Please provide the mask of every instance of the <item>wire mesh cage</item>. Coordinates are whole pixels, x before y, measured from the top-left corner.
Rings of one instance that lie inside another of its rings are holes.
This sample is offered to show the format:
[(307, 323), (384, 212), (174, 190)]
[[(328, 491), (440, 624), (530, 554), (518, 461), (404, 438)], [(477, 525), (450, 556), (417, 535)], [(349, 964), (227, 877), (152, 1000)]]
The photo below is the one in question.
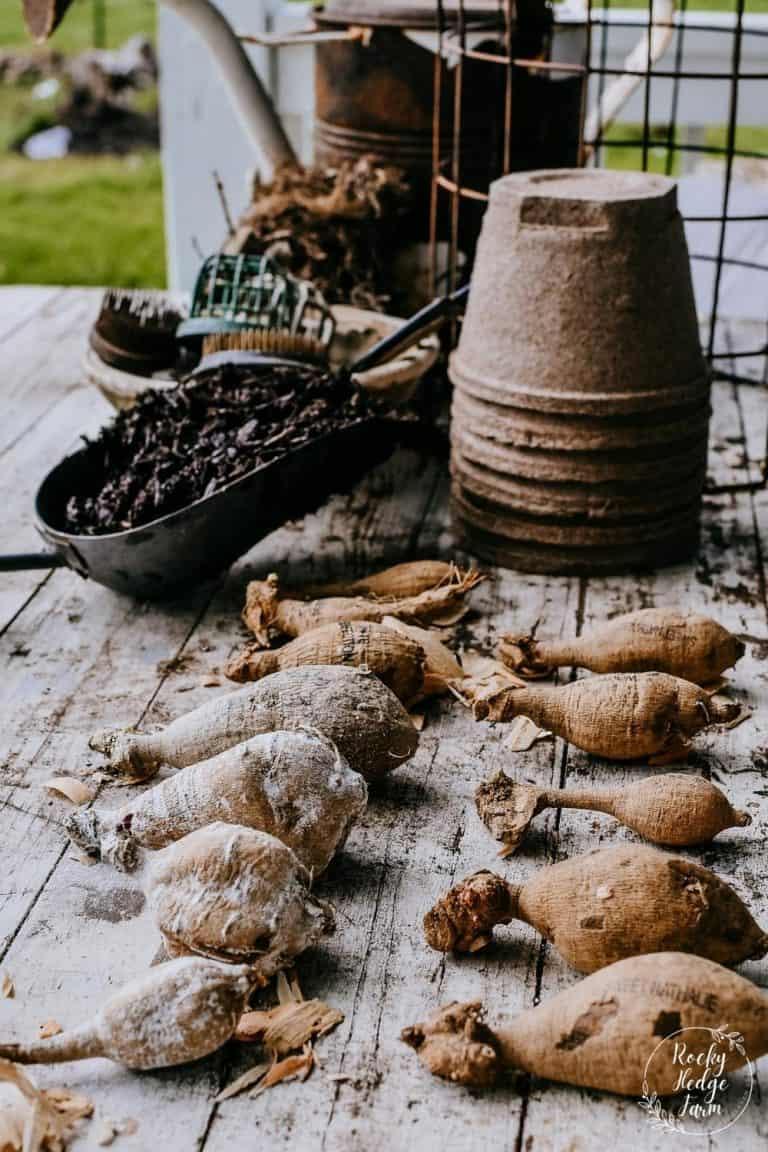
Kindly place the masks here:
[[(768, 374), (768, 14), (750, 13), (744, 0), (732, 0), (729, 11), (694, 11), (689, 0), (648, 0), (647, 6), (631, 9), (607, 1), (605, 7), (565, 0), (550, 7), (499, 0), (499, 27), (494, 36), (473, 26), (471, 10), (458, 0), (458, 18), (446, 20), (443, 0), (438, 0), (438, 50), (435, 57), (435, 125), (445, 124), (439, 104), (443, 72), (455, 69), (452, 137), (447, 147), (435, 135), (431, 213), (432, 284), (436, 292), (453, 289), (468, 277), (480, 218), (492, 179), (514, 170), (572, 164), (653, 171), (679, 178), (679, 204), (685, 223), (704, 350), (715, 377), (765, 384)], [(461, 167), (466, 150), (461, 114), (462, 74), (471, 66), (484, 65), (495, 77), (496, 104), (488, 113), (499, 122), (499, 147), (490, 159), (489, 182), (481, 184)], [(542, 10), (548, 17), (541, 50), (533, 59), (515, 52), (527, 21), (541, 25)], [(536, 91), (526, 93), (525, 81), (536, 80)]]

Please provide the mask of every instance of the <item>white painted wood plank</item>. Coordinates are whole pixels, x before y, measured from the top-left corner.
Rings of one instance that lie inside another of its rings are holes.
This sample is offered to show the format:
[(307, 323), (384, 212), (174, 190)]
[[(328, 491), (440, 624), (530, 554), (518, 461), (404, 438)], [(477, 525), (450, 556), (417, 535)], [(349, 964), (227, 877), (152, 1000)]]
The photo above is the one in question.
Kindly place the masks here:
[(0, 286), (0, 340), (5, 339), (11, 333), (22, 327), (36, 312), (40, 311), (49, 300), (59, 294), (62, 290), (54, 287), (30, 285), (15, 285), (13, 286)]
[[(86, 385), (66, 393), (44, 413), (29, 434), (23, 437), (13, 450), (0, 457), (0, 489), (3, 493), (3, 548), (15, 552), (33, 552), (49, 550), (34, 527), (34, 502), (37, 489), (51, 467), (62, 457), (77, 448), (82, 435), (96, 433), (101, 425), (111, 417), (114, 411), (95, 389)], [(46, 570), (0, 574), (0, 633), (4, 630), (33, 593), (49, 577)]]
[(97, 289), (78, 289), (50, 297), (25, 325), (13, 333), (0, 345), (4, 370), (2, 389), (5, 407), (0, 433), (0, 457), (33, 430), (40, 419), (64, 394), (82, 383), (81, 361), (86, 345), (87, 331), (97, 312), (101, 294)]

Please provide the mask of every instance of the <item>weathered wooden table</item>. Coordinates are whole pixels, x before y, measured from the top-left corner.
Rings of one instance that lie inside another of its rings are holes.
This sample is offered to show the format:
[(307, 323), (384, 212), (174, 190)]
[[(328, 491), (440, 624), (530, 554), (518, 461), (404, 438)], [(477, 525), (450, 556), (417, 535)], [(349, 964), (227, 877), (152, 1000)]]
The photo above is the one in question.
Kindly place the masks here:
[[(136, 1133), (117, 1137), (118, 1148), (176, 1150), (285, 1147), (295, 1151), (398, 1148), (526, 1150), (657, 1149), (685, 1139), (652, 1130), (637, 1103), (540, 1083), (521, 1093), (507, 1086), (481, 1098), (429, 1079), (397, 1037), (401, 1029), (447, 999), (483, 998), (493, 1017), (528, 1006), (578, 979), (522, 924), (499, 933), (499, 945), (473, 957), (443, 959), (422, 944), (421, 914), (455, 879), (481, 866), (495, 866), (519, 881), (545, 862), (631, 837), (609, 819), (575, 811), (541, 819), (522, 852), (504, 864), (476, 816), (472, 797), (478, 781), (503, 765), (521, 779), (566, 786), (627, 781), (644, 771), (601, 764), (557, 742), (520, 754), (505, 753), (503, 729), (474, 723), (458, 704), (444, 703), (430, 713), (418, 755), (374, 794), (366, 817), (321, 885), (339, 910), (337, 936), (300, 962), (304, 994), (322, 996), (345, 1013), (343, 1025), (316, 1046), (321, 1065), (306, 1083), (282, 1085), (254, 1100), (245, 1095), (216, 1105), (216, 1093), (258, 1058), (252, 1049), (231, 1047), (194, 1067), (138, 1076), (99, 1060), (39, 1072), (41, 1082), (72, 1086), (91, 1094), (101, 1118), (138, 1121)], [(216, 586), (164, 606), (134, 603), (63, 570), (0, 577), (2, 752), (0, 756), (0, 968), (14, 980), (15, 999), (0, 999), (0, 1036), (30, 1036), (49, 1018), (69, 1026), (91, 1014), (110, 990), (148, 967), (158, 953), (159, 937), (145, 914), (139, 882), (100, 865), (85, 866), (60, 827), (68, 806), (42, 787), (51, 776), (99, 770), (100, 758), (87, 749), (91, 730), (107, 725), (156, 725), (208, 699), (218, 689), (202, 685), (242, 640), (239, 612), (246, 578), (275, 569), (315, 580), (419, 555), (453, 557), (445, 476), (434, 460), (401, 452), (349, 497), (337, 498), (303, 524), (287, 526), (260, 544)], [(694, 563), (636, 579), (551, 579), (501, 571), (477, 592), (472, 617), (457, 631), (459, 641), (491, 651), (498, 633), (541, 621), (542, 632), (566, 635), (617, 612), (654, 604), (702, 610), (755, 641), (732, 681), (755, 714), (739, 728), (699, 738), (689, 770), (710, 776), (755, 818), (751, 828), (723, 834), (716, 847), (696, 856), (728, 877), (765, 926), (768, 920), (764, 840), (768, 823), (768, 632), (765, 566), (768, 495), (744, 493), (707, 500), (700, 556)], [(3, 549), (33, 550), (32, 503), (37, 483), (57, 458), (111, 415), (106, 402), (81, 380), (80, 359), (98, 295), (87, 291), (23, 288), (0, 291), (0, 376), (4, 404), (0, 432)], [(716, 385), (710, 470), (747, 482), (763, 449), (766, 400), (758, 388)], [(737, 1125), (712, 1140), (709, 1146), (739, 1152), (766, 1146), (768, 1114), (763, 1088)], [(745, 974), (768, 986), (768, 963), (745, 965)], [(75, 1147), (92, 1146), (100, 1132), (97, 1119)], [(126, 792), (106, 787), (103, 802), (116, 804)]]

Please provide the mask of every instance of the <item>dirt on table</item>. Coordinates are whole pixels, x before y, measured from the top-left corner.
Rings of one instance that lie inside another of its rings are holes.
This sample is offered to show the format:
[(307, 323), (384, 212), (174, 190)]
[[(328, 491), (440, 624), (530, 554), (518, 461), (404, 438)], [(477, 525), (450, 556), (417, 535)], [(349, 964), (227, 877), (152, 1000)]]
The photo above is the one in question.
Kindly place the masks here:
[(395, 259), (403, 245), (402, 220), (410, 204), (410, 192), (401, 170), (377, 164), (372, 157), (365, 157), (333, 167), (303, 167), (288, 165), (278, 171), (270, 184), (255, 183), (249, 208), (243, 215), (229, 247), (235, 250), (269, 255), (290, 273), (313, 282), (329, 303), (345, 303), (370, 309), (396, 311), (402, 304), (393, 293)]

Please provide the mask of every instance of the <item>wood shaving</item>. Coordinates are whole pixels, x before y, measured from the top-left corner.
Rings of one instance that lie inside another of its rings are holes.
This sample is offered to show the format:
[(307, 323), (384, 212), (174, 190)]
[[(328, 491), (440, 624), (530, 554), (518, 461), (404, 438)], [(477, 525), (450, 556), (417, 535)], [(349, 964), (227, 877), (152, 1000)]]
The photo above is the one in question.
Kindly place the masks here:
[(76, 777), (54, 777), (45, 782), (43, 786), (48, 790), (62, 796), (75, 805), (80, 806), (90, 802), (94, 798), (95, 792)]
[(110, 1121), (102, 1120), (95, 1135), (95, 1142), (98, 1146), (103, 1147), (110, 1146), (114, 1141), (118, 1131)]
[(0, 1151), (5, 1152), (21, 1152), (24, 1136), (24, 1129), (29, 1113), (29, 1104), (10, 1084), (0, 1084)]
[(39, 1026), (38, 1034), (40, 1039), (48, 1039), (63, 1032), (62, 1026), (55, 1019), (50, 1019)]
[(314, 1066), (314, 1054), (311, 1046), (307, 1044), (301, 1054), (291, 1055), (272, 1064), (264, 1078), (250, 1094), (253, 1098), (279, 1083), (293, 1079), (298, 1079), (302, 1082), (306, 1080)]
[(311, 1040), (326, 1034), (344, 1020), (344, 1014), (319, 1000), (297, 1002), (281, 1004), (273, 1009), (245, 1013), (241, 1018), (234, 1037), (243, 1042), (261, 1041), (279, 1057), (295, 1051)]
[(252, 1067), (238, 1077), (215, 1097), (215, 1102), (219, 1103), (231, 1098), (261, 1081), (271, 1067), (270, 1063), (261, 1063)]
[(94, 1110), (94, 1105), (90, 1098), (83, 1094), (71, 1091), (65, 1088), (43, 1089), (43, 1095), (53, 1106), (59, 1114), (71, 1121), (92, 1117)]
[(210, 675), (201, 679), (199, 683), (201, 687), (205, 688), (220, 687), (221, 685), (221, 681), (216, 675)]
[(27, 1074), (18, 1066), (7, 1060), (0, 1060), (0, 1079), (5, 1089), (0, 1095), (0, 1147), (5, 1152), (60, 1152), (65, 1146), (70, 1129), (68, 1122), (64, 1120)]
[(515, 752), (527, 751), (537, 743), (542, 740), (553, 738), (552, 733), (536, 725), (534, 721), (527, 717), (521, 715), (514, 718), (508, 727), (507, 734), (503, 745), (505, 750)]
[(13, 980), (7, 972), (3, 972), (0, 978), (0, 995), (7, 999), (13, 999), (15, 996), (15, 986)]
[(471, 943), (468, 948), (468, 953), (473, 953), (481, 950), (488, 946), (492, 942), (493, 938), (492, 935), (478, 935)]
[(302, 1002), (303, 998), (297, 981), (293, 986), (289, 980), (285, 970), (281, 970), (277, 973), (276, 982), (276, 990), (279, 1004), (282, 1005)]
[(273, 1057), (271, 1063), (255, 1065), (226, 1087), (217, 1097), (217, 1101), (226, 1100), (249, 1088), (254, 1088), (249, 1095), (256, 1096), (283, 1081), (297, 1079), (303, 1082), (307, 1078), (318, 1061), (312, 1047), (313, 1040), (328, 1033), (344, 1019), (343, 1014), (318, 1000), (304, 1000), (295, 972), (282, 970), (276, 976), (276, 988), (279, 1004), (272, 1009), (251, 1011), (242, 1015), (234, 1037), (243, 1042), (261, 1041)]
[(471, 710), (478, 701), (488, 699), (509, 687), (527, 687), (527, 681), (516, 675), (500, 661), (469, 649), (463, 653), (461, 658), (462, 670), (461, 678), (453, 680), (450, 686), (455, 695)]

